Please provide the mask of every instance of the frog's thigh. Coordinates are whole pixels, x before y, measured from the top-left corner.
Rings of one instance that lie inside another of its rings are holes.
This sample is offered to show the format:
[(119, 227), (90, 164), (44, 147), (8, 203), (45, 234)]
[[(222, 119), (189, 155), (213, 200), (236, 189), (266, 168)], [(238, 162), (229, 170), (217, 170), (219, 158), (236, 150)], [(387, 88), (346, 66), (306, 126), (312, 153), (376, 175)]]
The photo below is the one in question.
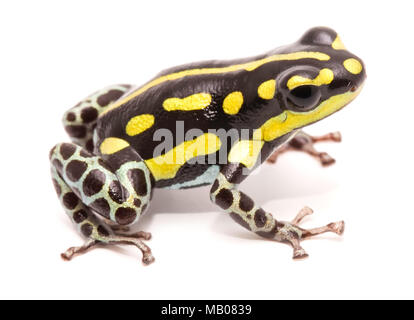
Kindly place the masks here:
[(77, 144), (84, 147), (89, 151), (93, 151), (93, 132), (98, 116), (114, 102), (124, 95), (132, 86), (130, 85), (112, 85), (95, 92), (82, 100), (64, 114), (62, 121), (65, 129), (73, 141)]
[[(148, 238), (149, 234), (130, 236), (123, 236), (115, 234), (109, 226), (95, 216), (95, 212), (117, 224), (126, 225), (136, 222), (141, 214), (146, 210), (151, 194), (151, 179), (149, 175), (149, 171), (136, 153), (132, 149), (130, 156), (122, 159), (128, 159), (115, 164), (117, 169), (110, 168), (100, 157), (94, 156), (81, 147), (71, 143), (62, 143), (55, 146), (50, 153), (53, 182), (58, 196), (66, 212), (81, 234), (88, 238), (85, 244), (81, 247), (72, 247), (61, 256), (69, 260), (74, 254), (82, 252), (99, 242), (110, 244), (131, 244), (137, 246), (143, 253), (143, 262), (147, 264), (153, 261), (150, 249), (138, 238)], [(135, 154), (135, 159), (131, 158)]]
[(238, 223), (247, 229), (254, 232), (260, 236), (267, 238), (290, 243), (294, 250), (294, 258), (302, 258), (308, 256), (300, 244), (300, 240), (309, 238), (316, 235), (327, 232), (333, 232), (340, 235), (344, 232), (344, 221), (334, 222), (322, 227), (307, 230), (299, 227), (298, 225), (305, 216), (311, 214), (312, 210), (306, 207), (299, 212), (295, 219), (291, 222), (278, 221), (269, 213), (255, 203), (249, 196), (238, 190), (238, 186), (247, 176), (250, 171), (242, 163), (230, 163), (222, 168), (210, 191), (210, 196), (213, 202), (229, 213), (232, 218)]
[[(120, 157), (124, 159), (124, 163), (115, 163), (115, 169), (113, 172), (114, 166), (109, 167), (107, 163), (102, 158), (92, 155), (84, 149), (72, 143), (63, 143), (58, 145), (51, 151), (51, 163), (61, 178), (72, 191), (70, 197), (74, 201), (79, 201), (103, 217), (121, 225), (128, 225), (137, 221), (139, 217), (146, 209), (150, 199), (151, 189), (151, 183), (150, 172), (138, 155), (136, 159), (131, 159), (131, 157)], [(61, 198), (65, 206), (65, 198)]]

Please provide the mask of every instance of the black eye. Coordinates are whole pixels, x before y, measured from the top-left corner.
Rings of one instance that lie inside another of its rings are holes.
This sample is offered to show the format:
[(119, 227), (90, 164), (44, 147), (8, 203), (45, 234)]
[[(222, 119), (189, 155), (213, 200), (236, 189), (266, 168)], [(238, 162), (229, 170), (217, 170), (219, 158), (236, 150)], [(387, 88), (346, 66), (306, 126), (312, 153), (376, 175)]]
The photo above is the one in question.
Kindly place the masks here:
[(303, 85), (292, 89), (289, 93), (289, 99), (292, 104), (294, 109), (298, 109), (298, 111), (306, 111), (311, 109), (315, 107), (320, 100), (321, 96), (321, 91), (320, 93), (319, 87), (311, 85)]

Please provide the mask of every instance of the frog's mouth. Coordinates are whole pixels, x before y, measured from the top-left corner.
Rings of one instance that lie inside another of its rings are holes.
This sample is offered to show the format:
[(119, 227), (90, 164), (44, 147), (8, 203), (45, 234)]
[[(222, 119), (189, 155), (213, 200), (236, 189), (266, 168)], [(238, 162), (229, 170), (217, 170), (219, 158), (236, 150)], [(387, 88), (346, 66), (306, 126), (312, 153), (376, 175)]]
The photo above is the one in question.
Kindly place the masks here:
[(332, 114), (341, 109), (355, 99), (362, 89), (363, 85), (360, 86), (360, 87), (342, 94), (333, 96), (319, 104), (315, 109), (307, 112), (295, 112), (290, 110), (286, 110), (277, 116), (270, 119), (254, 132), (253, 139), (258, 140), (271, 141), (294, 130), (315, 122), (320, 120)]

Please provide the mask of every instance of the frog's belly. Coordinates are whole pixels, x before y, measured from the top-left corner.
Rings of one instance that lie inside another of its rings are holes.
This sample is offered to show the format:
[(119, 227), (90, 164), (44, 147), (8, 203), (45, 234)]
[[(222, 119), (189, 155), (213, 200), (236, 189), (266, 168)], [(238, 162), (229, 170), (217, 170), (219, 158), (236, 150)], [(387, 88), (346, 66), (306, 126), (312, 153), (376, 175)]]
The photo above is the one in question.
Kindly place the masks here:
[(220, 165), (194, 164), (184, 164), (177, 173), (175, 177), (171, 179), (163, 180), (156, 181), (155, 186), (156, 188), (175, 189), (180, 189), (193, 188), (212, 184), (216, 178), (220, 170)]

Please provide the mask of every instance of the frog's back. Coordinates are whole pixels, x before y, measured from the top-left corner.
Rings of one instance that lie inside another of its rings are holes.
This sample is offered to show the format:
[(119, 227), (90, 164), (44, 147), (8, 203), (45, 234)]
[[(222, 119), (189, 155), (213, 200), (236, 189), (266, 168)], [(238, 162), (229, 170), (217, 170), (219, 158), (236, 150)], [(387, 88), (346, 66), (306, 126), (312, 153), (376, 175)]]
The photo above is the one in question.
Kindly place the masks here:
[[(267, 66), (257, 68), (254, 72), (247, 70), (244, 66), (264, 59), (268, 54), (235, 60), (214, 60), (198, 62), (174, 67), (161, 72), (151, 80), (142, 86), (132, 90), (122, 97), (105, 113), (101, 115), (98, 127), (98, 135), (102, 138), (114, 136), (128, 141), (140, 154), (145, 159), (153, 158), (153, 151), (160, 142), (153, 139), (156, 129), (166, 129), (176, 137), (177, 123), (183, 126), (184, 133), (194, 128), (205, 134), (210, 129), (239, 130), (246, 127), (246, 122), (252, 127), (258, 127), (274, 112), (269, 108), (264, 107), (270, 102), (259, 98), (257, 94), (257, 88), (263, 81), (275, 78), (275, 71)], [(134, 119), (141, 124), (146, 121), (145, 130), (132, 131), (128, 132), (128, 123), (133, 128)], [(177, 143), (182, 143), (178, 137)], [(260, 111), (262, 116), (257, 116)]]

